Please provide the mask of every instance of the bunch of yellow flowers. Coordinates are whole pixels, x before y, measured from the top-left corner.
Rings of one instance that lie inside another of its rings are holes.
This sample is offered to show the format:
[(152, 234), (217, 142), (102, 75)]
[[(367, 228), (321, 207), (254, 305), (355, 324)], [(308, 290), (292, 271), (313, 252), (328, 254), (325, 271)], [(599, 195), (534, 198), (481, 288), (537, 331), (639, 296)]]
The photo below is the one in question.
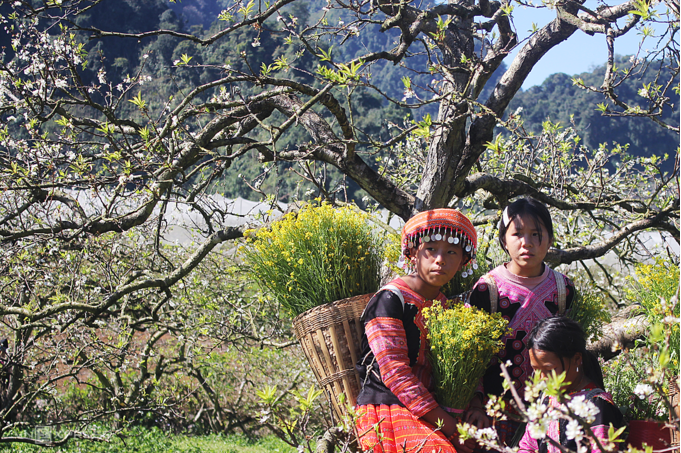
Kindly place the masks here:
[(334, 207), (326, 202), (316, 205), (307, 205), (298, 211), (287, 214), (280, 220), (273, 223), (269, 229), (263, 228), (249, 237), (243, 251), (252, 276), (261, 287), (270, 292), (292, 317), (320, 305), (349, 297), (376, 291), (380, 282), (380, 266), (383, 255), (383, 240), (376, 232), (367, 214), (347, 206)]
[(624, 295), (631, 301), (639, 303), (651, 327), (650, 332), (655, 328), (661, 329), (668, 342), (668, 353), (670, 357), (672, 366), (678, 370), (679, 359), (681, 359), (681, 345), (680, 326), (678, 320), (680, 315), (679, 292), (679, 278), (680, 272), (678, 264), (663, 258), (657, 258), (654, 263), (642, 264), (637, 264), (635, 268), (635, 276), (628, 276), (627, 281), (628, 285)]
[(455, 301), (449, 301), (450, 308), (444, 308), (438, 304), (425, 308), (423, 312), (428, 332), (431, 360), (436, 386), (436, 398), (441, 405), (454, 409), (464, 410), (469, 402), (492, 357), (502, 349), (501, 336), (507, 332), (508, 323), (499, 313), (489, 314), (477, 308)]

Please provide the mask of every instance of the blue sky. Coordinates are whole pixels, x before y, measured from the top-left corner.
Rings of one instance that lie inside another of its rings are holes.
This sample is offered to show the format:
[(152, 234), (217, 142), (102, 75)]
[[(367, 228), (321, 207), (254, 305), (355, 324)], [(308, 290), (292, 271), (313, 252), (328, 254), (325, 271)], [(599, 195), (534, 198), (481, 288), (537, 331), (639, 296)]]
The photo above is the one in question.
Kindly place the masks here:
[[(535, 66), (523, 85), (524, 90), (532, 86), (541, 84), (549, 75), (562, 72), (571, 75), (579, 74), (590, 70), (605, 63), (607, 59), (607, 49), (604, 35), (598, 34), (590, 36), (578, 29), (570, 38), (552, 49)], [(530, 8), (516, 6), (512, 16), (520, 40), (525, 39), (530, 35), (533, 21), (540, 28), (555, 18), (555, 10)], [(640, 37), (636, 29), (615, 40), (615, 53), (621, 55), (630, 55), (636, 53), (640, 43)], [(520, 47), (505, 59), (507, 66), (512, 61)]]

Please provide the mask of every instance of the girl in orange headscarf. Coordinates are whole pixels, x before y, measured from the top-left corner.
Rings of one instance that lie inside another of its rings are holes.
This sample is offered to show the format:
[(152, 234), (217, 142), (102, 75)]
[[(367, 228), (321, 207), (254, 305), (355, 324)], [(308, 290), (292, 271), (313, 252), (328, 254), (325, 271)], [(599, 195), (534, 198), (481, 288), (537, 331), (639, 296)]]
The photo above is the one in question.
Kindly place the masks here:
[(410, 272), (407, 276), (396, 279), (379, 290), (369, 302), (362, 317), (366, 329), (362, 339), (362, 355), (357, 365), (363, 385), (357, 400), (359, 418), (357, 424), (361, 446), (366, 451), (372, 450), (376, 453), (394, 453), (406, 451), (467, 452), (472, 450), (458, 442), (455, 418), (438, 405), (431, 393), (433, 389), (432, 368), (428, 358), (429, 345), (422, 312), (423, 308), (447, 301), (440, 289), (460, 271), (468, 275), (468, 269), (476, 265), (474, 261), (477, 245), (477, 236), (473, 225), (465, 215), (454, 209), (436, 209), (417, 214), (406, 223), (402, 232), (402, 252)]

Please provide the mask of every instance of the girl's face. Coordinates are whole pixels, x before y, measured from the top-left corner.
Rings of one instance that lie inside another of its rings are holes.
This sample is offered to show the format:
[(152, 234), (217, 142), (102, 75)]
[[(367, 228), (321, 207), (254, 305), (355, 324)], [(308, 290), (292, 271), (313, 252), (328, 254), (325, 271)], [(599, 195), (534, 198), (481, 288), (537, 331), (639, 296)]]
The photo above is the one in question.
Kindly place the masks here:
[(507, 267), (509, 271), (516, 275), (524, 277), (533, 277), (541, 275), (543, 270), (543, 261), (549, 250), (551, 239), (545, 226), (540, 222), (535, 222), (535, 219), (526, 215), (517, 215), (511, 221), (505, 234), (504, 240), (506, 248), (512, 260)]
[(451, 244), (444, 238), (440, 241), (433, 241), (419, 244), (413, 257), (412, 262), (415, 266), (418, 278), (424, 286), (425, 291), (416, 291), (423, 295), (429, 294), (433, 291), (437, 294), (440, 288), (450, 281), (461, 268), (464, 260), (463, 250), (460, 244)]
[(582, 354), (578, 352), (571, 358), (563, 358), (562, 363), (559, 356), (552, 352), (546, 351), (539, 349), (533, 348), (529, 350), (530, 363), (535, 372), (541, 373), (542, 377), (546, 380), (554, 371), (557, 376), (563, 372), (567, 373), (563, 385), (563, 389), (568, 391), (572, 388), (578, 387), (581, 383), (585, 372), (580, 367), (582, 363)]

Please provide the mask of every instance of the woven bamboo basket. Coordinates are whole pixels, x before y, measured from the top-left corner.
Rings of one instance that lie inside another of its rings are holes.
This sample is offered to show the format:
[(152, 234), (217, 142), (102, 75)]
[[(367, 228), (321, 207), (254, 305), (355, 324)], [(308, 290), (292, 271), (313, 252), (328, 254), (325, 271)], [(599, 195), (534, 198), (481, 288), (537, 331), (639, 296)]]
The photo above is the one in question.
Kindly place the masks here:
[[(364, 330), (360, 317), (363, 311), (373, 294), (366, 294), (334, 302), (313, 308), (297, 316), (293, 321), (294, 332), (320, 385), (325, 391), (337, 416), (342, 419), (348, 415), (347, 406), (354, 406), (361, 387), (360, 379), (355, 367), (360, 354), (361, 341)], [(345, 394), (344, 402), (340, 394)]]
[(680, 413), (680, 402), (679, 379), (676, 375), (670, 383), (670, 400), (673, 410), (669, 417), (670, 423), (673, 427), (671, 431), (671, 443), (673, 447), (677, 447), (675, 451), (679, 452), (680, 440), (679, 421)]

